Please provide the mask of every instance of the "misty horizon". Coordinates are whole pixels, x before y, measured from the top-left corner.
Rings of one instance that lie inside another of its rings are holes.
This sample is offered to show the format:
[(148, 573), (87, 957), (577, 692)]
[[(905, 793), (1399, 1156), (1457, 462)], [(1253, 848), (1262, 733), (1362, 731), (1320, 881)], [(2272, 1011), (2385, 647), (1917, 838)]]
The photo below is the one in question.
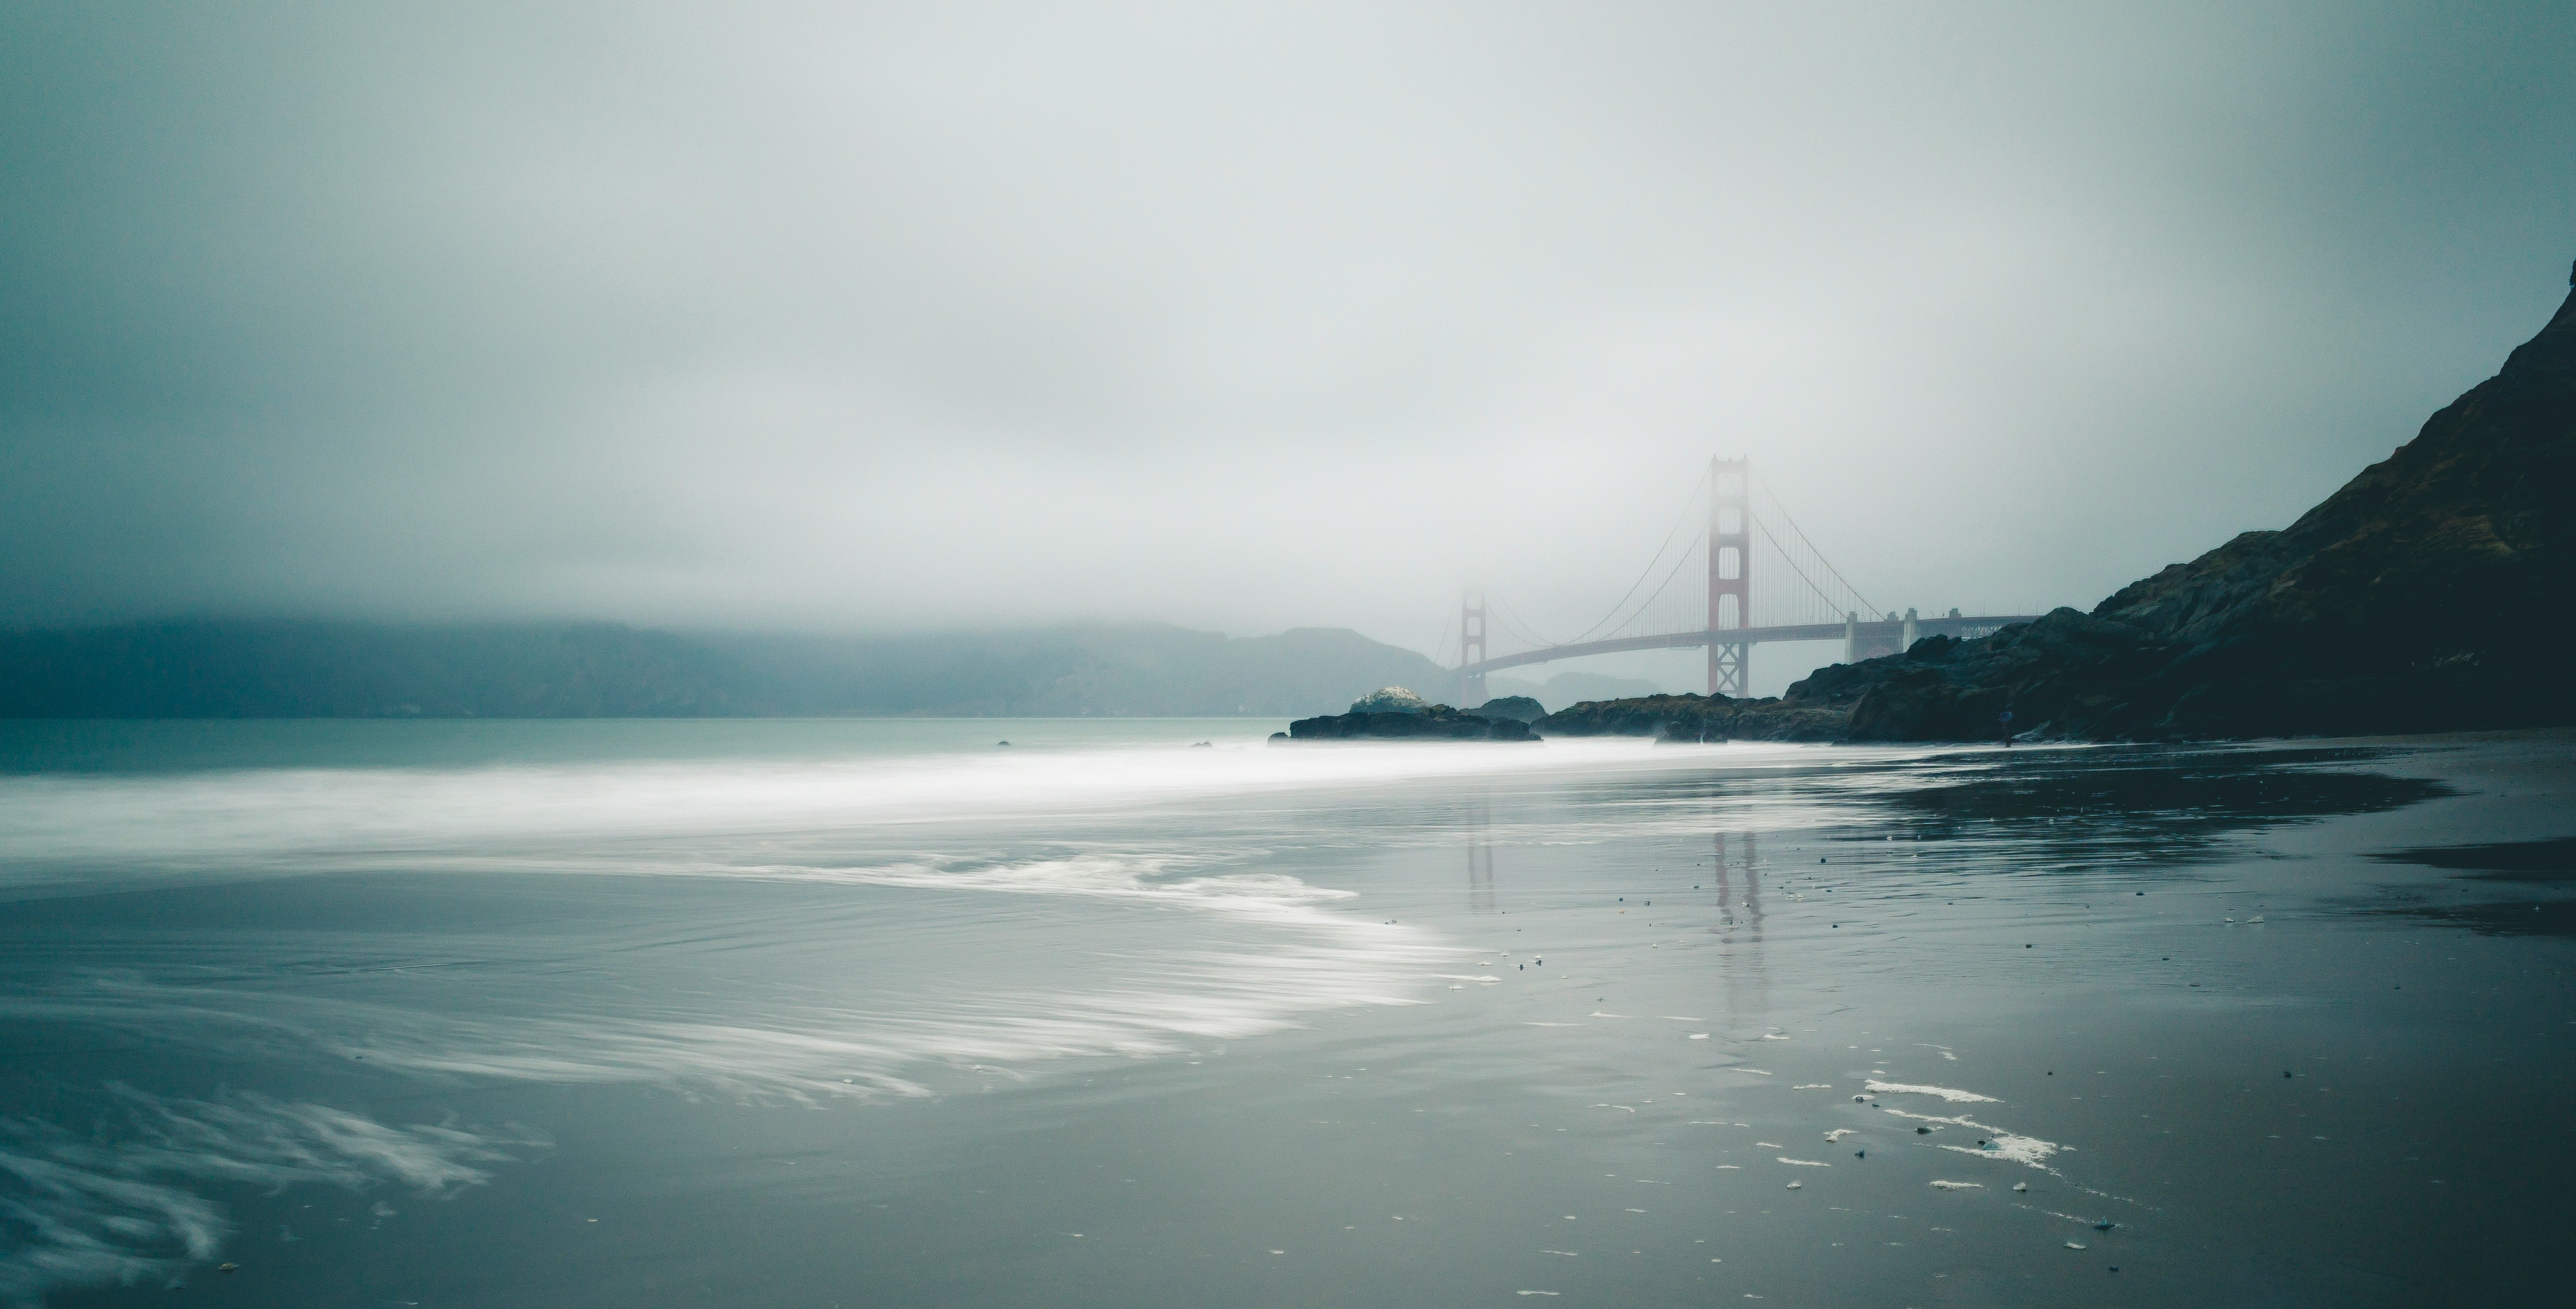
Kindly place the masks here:
[[(1747, 457), (1824, 551), (1884, 608), (2009, 613), (2078, 606), (2248, 529), (2284, 526), (2492, 370), (2562, 294), (2576, 175), (2528, 164), (2576, 134), (2576, 17), (2534, 6), (2473, 23), (2401, 8), (1789, 13), (1650, 6), (1576, 15), (1538, 8), (855, 12), (780, 5), (725, 18), (646, 8), (613, 25), (498, 6), (415, 16), (89, 8), (22, 11), (0, 61), (41, 112), (18, 115), (5, 187), (0, 626), (51, 627), (191, 615), (287, 615), (390, 621), (602, 620), (660, 629), (865, 635), (1153, 622), (1242, 636), (1332, 626), (1452, 662), (1459, 592), (1475, 583), (1550, 632), (1592, 623), (1649, 554), (1710, 456)], [(1832, 650), (1762, 647), (1755, 680), (1773, 691)], [(1691, 682), (1688, 653), (1601, 660), (1602, 671)]]

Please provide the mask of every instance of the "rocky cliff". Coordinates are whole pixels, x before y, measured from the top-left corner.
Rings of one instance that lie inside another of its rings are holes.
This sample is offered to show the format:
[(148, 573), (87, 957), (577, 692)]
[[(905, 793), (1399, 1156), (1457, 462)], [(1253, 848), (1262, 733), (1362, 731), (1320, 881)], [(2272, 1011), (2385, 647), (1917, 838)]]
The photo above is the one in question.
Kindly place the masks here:
[(1850, 740), (1990, 739), (2007, 710), (2015, 728), (2049, 736), (2140, 739), (2417, 732), (2576, 723), (2576, 684), (2565, 672), (2576, 624), (2576, 376), (2576, 292), (2544, 328), (2488, 379), (2433, 416), (2416, 437), (2283, 530), (2246, 533), (2202, 556), (2125, 587), (2087, 614), (2065, 609), (1976, 641), (1924, 640), (1902, 655), (1823, 670), (1790, 689), (1788, 702), (1848, 711)]
[(1538, 720), (1534, 725), (1544, 736), (1652, 736), (1666, 741), (1715, 742), (1739, 739), (1821, 741), (1840, 739), (1848, 729), (1848, 708), (1824, 703), (1792, 703), (1777, 698), (1735, 699), (1721, 695), (1663, 694), (1617, 700), (1582, 702)]
[(1509, 695), (1492, 698), (1471, 710), (1477, 716), (1489, 718), (1508, 718), (1531, 724), (1546, 716), (1547, 711), (1542, 703), (1529, 696)]

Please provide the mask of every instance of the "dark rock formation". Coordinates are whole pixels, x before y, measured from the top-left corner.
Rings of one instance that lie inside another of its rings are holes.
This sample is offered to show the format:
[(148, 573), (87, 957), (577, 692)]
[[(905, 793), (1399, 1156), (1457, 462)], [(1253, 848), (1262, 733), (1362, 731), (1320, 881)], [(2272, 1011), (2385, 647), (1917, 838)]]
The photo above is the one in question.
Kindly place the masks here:
[(2576, 628), (2568, 609), (2576, 594), (2576, 294), (2535, 338), (2513, 352), (2500, 372), (2433, 416), (2415, 438), (2282, 531), (2249, 532), (2202, 556), (2126, 587), (2086, 615), (2066, 608), (1976, 641), (1923, 640), (1904, 654), (1823, 670), (1789, 689), (1789, 702), (1849, 710), (1849, 740), (1992, 739), (2001, 712), (2014, 712), (2013, 728), (2049, 736), (2113, 739), (2398, 733), (2576, 723), (2576, 681), (2564, 672)]
[(1379, 739), (1535, 741), (1528, 725), (1512, 718), (1489, 718), (1463, 713), (1447, 705), (1433, 705), (1421, 712), (1357, 712), (1296, 720), (1290, 724), (1289, 739), (1297, 741)]
[(1507, 718), (1526, 723), (1533, 723), (1546, 716), (1547, 710), (1539, 701), (1531, 697), (1514, 695), (1493, 698), (1471, 711), (1476, 715), (1489, 718)]
[(1434, 706), (1426, 699), (1402, 686), (1384, 686), (1351, 702), (1347, 713), (1402, 713), (1417, 714), (1429, 712)]
[(1540, 719), (1534, 726), (1545, 736), (1653, 736), (1666, 741), (1722, 741), (1734, 739), (1817, 741), (1839, 739), (1846, 730), (1848, 710), (1838, 705), (1793, 703), (1779, 699), (1735, 699), (1720, 695), (1679, 694), (1580, 703)]

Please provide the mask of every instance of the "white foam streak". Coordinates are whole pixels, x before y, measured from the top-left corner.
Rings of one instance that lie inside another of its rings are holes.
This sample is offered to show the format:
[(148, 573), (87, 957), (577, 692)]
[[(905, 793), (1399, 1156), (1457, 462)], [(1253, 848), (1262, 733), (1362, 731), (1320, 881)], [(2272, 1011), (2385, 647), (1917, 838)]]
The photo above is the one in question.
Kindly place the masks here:
[(1999, 1103), (1996, 1098), (1962, 1090), (1931, 1085), (1899, 1084), (1872, 1079), (1865, 1082), (1865, 1089), (1871, 1092), (1885, 1094), (1908, 1094), (1930, 1096), (1954, 1103)]
[(453, 769), (270, 769), (139, 777), (45, 776), (0, 779), (0, 846), (21, 862), (152, 862), (182, 865), (307, 855), (341, 858), (373, 851), (433, 852), (539, 838), (588, 838), (869, 825), (1093, 812), (1198, 797), (1378, 786), (1402, 781), (1602, 766), (1637, 767), (1659, 759), (1642, 743), (1620, 741), (1483, 746), (1383, 744), (1351, 749), (1294, 747), (1212, 751), (1156, 746), (986, 752), (775, 763), (737, 759), (622, 765)]
[(1981, 1158), (2004, 1161), (2052, 1172), (2045, 1162), (2062, 1148), (2059, 1144), (2014, 1133), (1978, 1122), (1965, 1116), (1945, 1117), (1915, 1114), (1887, 1106), (1883, 1111), (1898, 1117), (1920, 1122), (1956, 1126), (1986, 1133), (1986, 1139), (1993, 1147), (1945, 1145), (1940, 1148)]
[(1082, 1057), (1149, 1057), (1284, 1030), (1323, 1010), (1416, 1003), (1433, 969), (1457, 955), (1413, 927), (1365, 921), (1326, 908), (1351, 894), (1276, 875), (1155, 876), (1169, 861), (1087, 855), (953, 870), (922, 862), (871, 868), (768, 867), (737, 870), (734, 876), (1146, 902), (1242, 924), (1259, 932), (1257, 941), (1166, 951), (1128, 962), (1128, 976), (1111, 982), (1039, 991), (1004, 989), (947, 997), (936, 1010), (891, 1011), (812, 997), (763, 998), (715, 1016), (592, 1012), (562, 1015), (433, 1013), (309, 997), (163, 984), (125, 976), (97, 977), (85, 991), (0, 1000), (0, 1012), (124, 1027), (157, 1040), (200, 1040), (235, 1048), (245, 1040), (312, 1049), (417, 1073), (559, 1083), (639, 1082), (734, 1095), (808, 1100), (866, 1094), (927, 1095), (929, 1070), (942, 1067), (1011, 1076), (1038, 1061)]
[(213, 1257), (231, 1228), (220, 1206), (180, 1184), (189, 1181), (233, 1181), (273, 1187), (317, 1181), (355, 1191), (389, 1180), (435, 1196), (488, 1180), (484, 1165), (509, 1161), (544, 1143), (522, 1131), (494, 1132), (449, 1124), (392, 1126), (335, 1108), (241, 1093), (215, 1102), (169, 1100), (114, 1086), (112, 1108), (91, 1137), (77, 1137), (50, 1123), (0, 1118), (0, 1210), (28, 1230), (25, 1242), (0, 1254), (0, 1300), (33, 1305), (55, 1287), (137, 1283)]
[[(528, 854), (546, 843), (579, 850), (658, 837), (876, 828), (947, 821), (1083, 816), (1191, 799), (1381, 790), (1393, 784), (1481, 776), (1706, 770), (1715, 751), (1733, 769), (1830, 769), (1870, 764), (1885, 753), (1790, 745), (1660, 747), (1640, 740), (1603, 738), (1489, 745), (1380, 743), (1201, 750), (1155, 745), (774, 761), (726, 758), (667, 763), (462, 768), (248, 769), (155, 776), (48, 775), (0, 778), (0, 849), (11, 853), (0, 889), (114, 874), (129, 877), (259, 866), (278, 871), (306, 863), (346, 867), (391, 855), (417, 867), (422, 859), (510, 846)], [(1607, 806), (1600, 822), (1524, 835), (1539, 840), (1590, 841), (1671, 822), (1686, 828), (1708, 820), (1704, 801), (1682, 813), (1659, 806)]]
[(424, 1072), (547, 1082), (645, 1082), (745, 1095), (801, 1099), (870, 1094), (928, 1096), (924, 1073), (935, 1068), (1016, 1077), (1023, 1066), (1051, 1059), (1172, 1055), (1199, 1043), (1248, 1038), (1290, 1027), (1311, 1010), (1409, 1002), (1410, 971), (1392, 967), (1389, 954), (1371, 951), (1336, 965), (1311, 949), (1290, 960), (1182, 959), (1151, 986), (1126, 986), (1089, 994), (992, 994), (946, 1014), (911, 1017), (853, 1010), (814, 1009), (723, 1023), (592, 1017), (575, 1020), (525, 1018), (471, 1022), (414, 1016), (407, 1026), (381, 1025), (368, 1040), (344, 1048), (378, 1065)]

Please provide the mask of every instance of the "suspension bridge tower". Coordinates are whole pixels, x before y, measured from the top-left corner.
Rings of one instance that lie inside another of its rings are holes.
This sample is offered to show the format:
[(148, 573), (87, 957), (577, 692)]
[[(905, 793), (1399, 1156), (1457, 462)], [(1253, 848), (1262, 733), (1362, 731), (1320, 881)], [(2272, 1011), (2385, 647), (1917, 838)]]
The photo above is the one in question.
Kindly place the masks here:
[[(1567, 640), (1552, 641), (1532, 631), (1502, 595), (1474, 587), (1465, 590), (1460, 618), (1460, 704), (1471, 708), (1485, 703), (1488, 673), (1560, 660), (1645, 651), (1706, 649), (1709, 694), (1741, 699), (1750, 695), (1749, 652), (1756, 643), (1843, 640), (1845, 663), (1904, 651), (1924, 636), (1980, 637), (2016, 623), (2037, 621), (2034, 615), (1922, 616), (1916, 609), (1863, 620), (1877, 611), (1803, 532), (1770, 487), (1753, 484), (1748, 458), (1711, 458), (1703, 503), (1696, 482), (1643, 571), (1600, 620)], [(1765, 585), (1759, 624), (1751, 600), (1757, 536)], [(1705, 607), (1694, 606), (1697, 578), (1689, 568), (1706, 546)], [(1512, 647), (1497, 655), (1489, 643), (1489, 619)], [(1686, 530), (1704, 507), (1708, 518), (1704, 537)]]
[(1468, 591), (1462, 601), (1460, 628), (1462, 669), (1469, 670), (1462, 673), (1458, 707), (1470, 709), (1482, 706), (1487, 700), (1486, 676), (1476, 666), (1485, 660), (1487, 654), (1485, 606), (1482, 592)]
[(1747, 695), (1750, 642), (1727, 642), (1717, 639), (1718, 632), (1749, 627), (1751, 537), (1749, 460), (1711, 459), (1707, 571), (1708, 693), (1740, 698)]

